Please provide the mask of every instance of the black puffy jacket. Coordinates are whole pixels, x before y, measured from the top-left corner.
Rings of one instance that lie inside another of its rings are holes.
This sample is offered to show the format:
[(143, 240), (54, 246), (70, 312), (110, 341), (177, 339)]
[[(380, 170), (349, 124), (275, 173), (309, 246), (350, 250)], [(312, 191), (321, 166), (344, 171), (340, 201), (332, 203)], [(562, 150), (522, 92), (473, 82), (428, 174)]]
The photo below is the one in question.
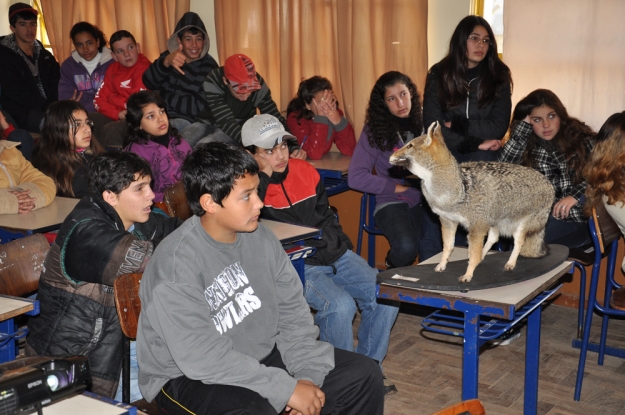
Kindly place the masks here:
[(132, 233), (126, 231), (120, 218), (114, 209), (97, 194), (83, 197), (64, 222), (46, 258), (40, 280), (38, 294), (40, 305), (40, 315), (30, 319), (28, 325), (30, 333), (27, 339), (27, 352), (42, 355), (85, 355), (89, 357), (92, 379), (92, 391), (104, 396), (113, 397), (116, 391), (120, 372), (122, 354), (121, 345), (122, 335), (116, 311), (113, 292), (113, 283), (118, 276), (127, 273), (143, 271), (157, 243), (181, 224), (181, 220), (152, 213), (146, 223), (136, 224)]

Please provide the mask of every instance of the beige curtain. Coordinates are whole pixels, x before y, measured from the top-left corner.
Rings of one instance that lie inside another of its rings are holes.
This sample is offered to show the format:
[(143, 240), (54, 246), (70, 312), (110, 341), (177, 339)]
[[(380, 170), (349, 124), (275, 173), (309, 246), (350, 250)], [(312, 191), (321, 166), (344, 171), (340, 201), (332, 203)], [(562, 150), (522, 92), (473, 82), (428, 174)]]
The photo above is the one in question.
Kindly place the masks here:
[(611, 113), (625, 111), (625, 55), (622, 48), (625, 43), (625, 32), (622, 28), (625, 15), (625, 0), (596, 0), (591, 2), (586, 0), (506, 0), (504, 11), (504, 60), (511, 69), (514, 82), (513, 105), (536, 88), (550, 89), (559, 97), (571, 115), (580, 119), (597, 131)]
[(427, 71), (427, 0), (215, 0), (215, 18), (220, 63), (233, 53), (244, 53), (254, 61), (258, 71), (265, 79), (280, 110), (285, 111), (289, 101), (296, 93), (299, 82), (304, 78), (319, 74), (330, 79), (343, 109), (359, 134), (364, 123), (366, 107), (371, 89), (379, 76), (390, 70), (396, 70), (409, 74), (422, 93)]
[(104, 1), (82, 0), (41, 0), (44, 17), (47, 23), (48, 35), (57, 60), (61, 62), (69, 56), (74, 48), (69, 35), (70, 30), (75, 23), (82, 21), (86, 21), (96, 25), (103, 31), (107, 39), (116, 31), (123, 29), (132, 33), (141, 47), (141, 52), (151, 60), (156, 59), (162, 51), (166, 50), (166, 40), (173, 32), (175, 25), (182, 15), (190, 9), (190, 0), (114, 0)]

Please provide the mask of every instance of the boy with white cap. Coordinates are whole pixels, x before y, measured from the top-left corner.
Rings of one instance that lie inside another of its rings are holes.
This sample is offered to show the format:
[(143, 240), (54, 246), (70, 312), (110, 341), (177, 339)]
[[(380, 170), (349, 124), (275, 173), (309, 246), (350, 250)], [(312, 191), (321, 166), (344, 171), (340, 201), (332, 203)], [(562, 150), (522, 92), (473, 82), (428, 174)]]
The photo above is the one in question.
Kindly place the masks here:
[[(251, 118), (242, 126), (242, 145), (254, 155), (260, 167), (258, 192), (264, 204), (260, 217), (322, 229), (322, 240), (308, 240), (307, 245), (316, 247), (316, 254), (306, 259), (304, 295), (309, 305), (316, 310), (315, 322), (320, 328), (320, 339), (344, 350), (353, 351), (352, 322), (358, 307), (362, 312), (362, 318), (358, 333), (358, 344), (355, 351), (371, 358), (381, 364), (387, 352), (391, 329), (398, 313), (398, 308), (378, 303), (376, 297), (376, 270), (370, 267), (363, 258), (352, 252), (353, 245), (338, 223), (330, 207), (323, 182), (315, 168), (308, 162), (289, 158), (287, 142), (296, 138), (287, 133), (279, 119), (265, 113)], [(388, 384), (385, 393), (396, 392), (395, 386)]]

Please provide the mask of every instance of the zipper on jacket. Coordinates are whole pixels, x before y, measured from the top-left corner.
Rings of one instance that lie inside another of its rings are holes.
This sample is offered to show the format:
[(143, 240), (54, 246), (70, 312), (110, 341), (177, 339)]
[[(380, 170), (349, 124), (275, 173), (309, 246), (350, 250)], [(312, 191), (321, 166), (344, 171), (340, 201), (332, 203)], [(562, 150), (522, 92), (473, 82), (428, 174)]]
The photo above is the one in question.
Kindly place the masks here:
[[(467, 93), (467, 97), (466, 112), (466, 118), (469, 119), (469, 105), (470, 93), (470, 89)], [(470, 87), (472, 82), (477, 79), (477, 77), (472, 79), (468, 82), (469, 87)]]
[(0, 166), (4, 171), (8, 178), (10, 186), (8, 187), (11, 188), (15, 187), (15, 184), (12, 178), (4, 164), (1, 162), (0, 161)]

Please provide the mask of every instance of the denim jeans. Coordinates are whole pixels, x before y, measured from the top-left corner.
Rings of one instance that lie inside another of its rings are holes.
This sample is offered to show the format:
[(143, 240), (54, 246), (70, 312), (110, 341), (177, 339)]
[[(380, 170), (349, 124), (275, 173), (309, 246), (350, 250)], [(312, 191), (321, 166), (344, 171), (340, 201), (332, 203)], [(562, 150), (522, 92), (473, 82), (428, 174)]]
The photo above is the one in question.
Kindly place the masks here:
[(192, 148), (204, 137), (212, 133), (216, 130), (216, 126), (201, 122), (191, 122), (183, 118), (173, 118), (169, 120), (171, 126), (177, 129), (179, 133), (188, 143)]
[[(139, 389), (138, 380), (138, 367), (136, 353), (136, 342), (131, 340), (130, 347), (130, 402), (126, 402), (129, 403), (134, 402), (143, 399), (142, 395)], [(120, 377), (117, 391), (114, 400), (122, 403), (122, 374), (120, 374)]]
[(349, 250), (330, 266), (305, 265), (305, 297), (309, 305), (316, 310), (315, 323), (320, 327), (320, 339), (344, 350), (353, 351), (354, 347), (352, 324), (358, 307), (362, 312), (360, 325), (358, 329), (358, 344), (355, 351), (371, 358), (381, 364), (387, 352), (389, 342), (390, 332), (398, 313), (398, 307), (379, 304), (376, 298), (376, 276), (378, 271), (370, 267), (363, 258)]
[(570, 248), (575, 248), (590, 243), (591, 240), (590, 233), (587, 221), (579, 222), (567, 222), (556, 219), (551, 215), (550, 215), (545, 228), (545, 244), (558, 244), (566, 246)]

